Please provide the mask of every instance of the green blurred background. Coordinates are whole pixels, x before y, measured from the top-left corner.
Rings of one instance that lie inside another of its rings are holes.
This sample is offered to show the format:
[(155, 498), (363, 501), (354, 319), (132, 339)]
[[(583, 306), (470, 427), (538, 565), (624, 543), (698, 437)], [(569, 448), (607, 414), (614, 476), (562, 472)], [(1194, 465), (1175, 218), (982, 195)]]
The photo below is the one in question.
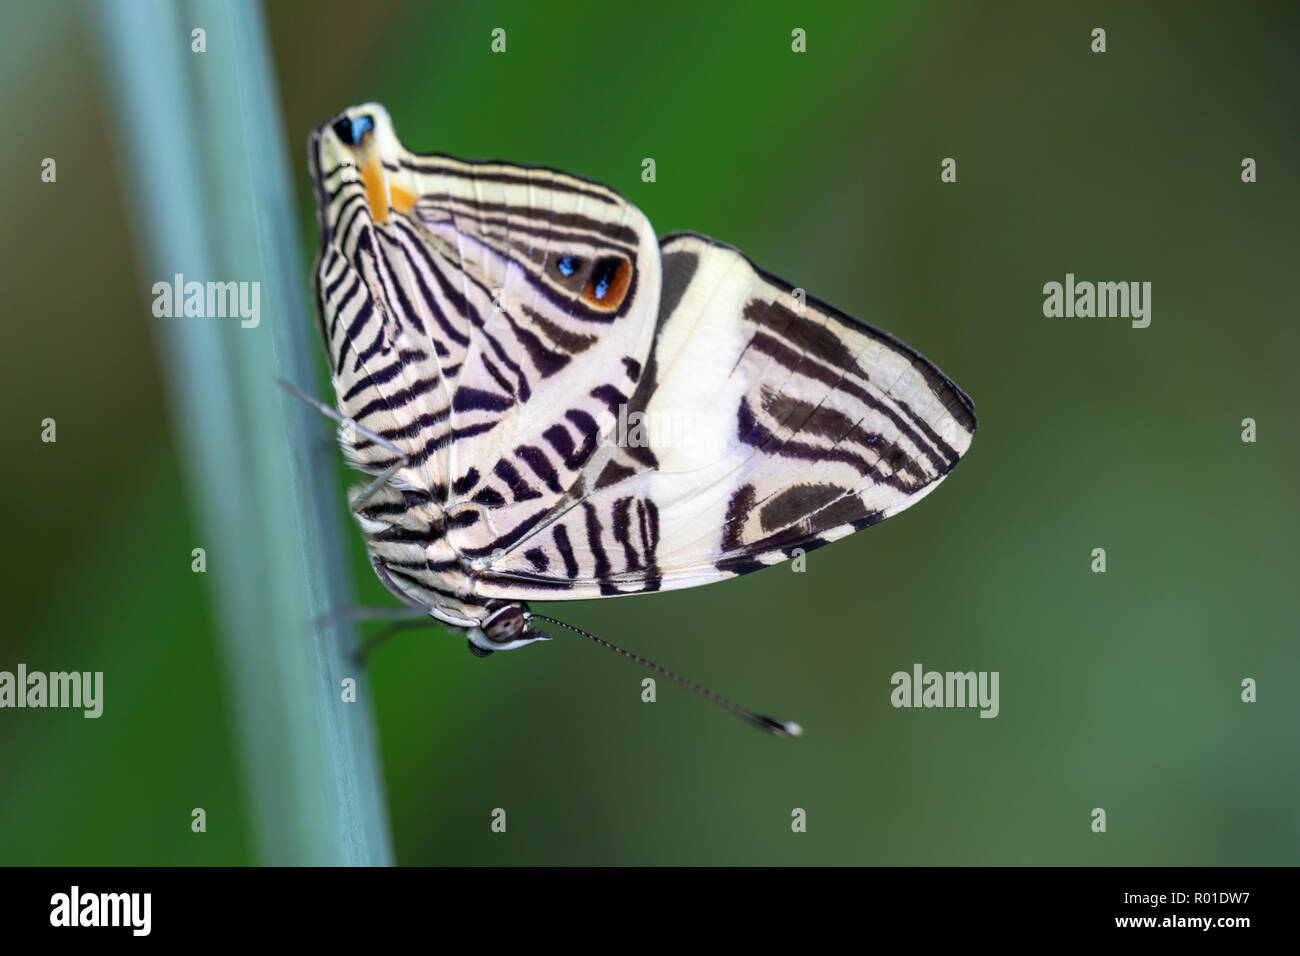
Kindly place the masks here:
[[(769, 739), (662, 681), (656, 705), (640, 702), (641, 671), (575, 639), (477, 661), (440, 629), (402, 635), (375, 655), (370, 674), (399, 863), (1294, 864), (1300, 859), (1296, 618), (1300, 542), (1295, 414), (1297, 212), (1296, 7), (929, 3), (357, 4), (272, 2), (267, 11), (307, 250), (315, 232), (303, 150), (309, 128), (349, 104), (381, 100), (410, 148), (555, 166), (610, 184), (640, 205), (660, 233), (689, 228), (738, 244), (758, 263), (915, 345), (973, 395), (982, 426), (969, 456), (940, 490), (912, 511), (809, 556), (806, 574), (783, 567), (693, 592), (540, 607), (807, 729), (803, 741)], [(187, 556), (201, 542), (160, 380), (148, 291), (129, 223), (134, 202), (115, 154), (93, 26), (81, 5), (60, 0), (0, 12), (3, 202), (11, 226), (0, 235), (4, 296), (0, 380), (10, 440), (0, 486), (6, 509), (0, 666), (106, 671), (106, 713), (0, 710), (0, 863), (257, 863), (231, 718), (239, 693), (222, 682), (210, 596)], [(1041, 286), (1069, 272), (1083, 279), (1152, 281), (1153, 324), (1143, 331), (1117, 320), (1043, 318)], [(890, 675), (919, 661), (928, 669), (1000, 671), (1002, 714), (890, 708)], [(392, 605), (349, 536), (362, 603)], [(42, 157), (58, 157), (58, 185), (39, 183)], [(208, 833), (189, 832), (192, 806), (208, 809)], [(1259, 681), (1259, 703), (1240, 703), (1241, 678)], [(958, 183), (940, 183), (941, 158), (957, 158)], [(508, 810), (508, 834), (489, 832), (492, 808)], [(44, 417), (58, 420), (58, 444), (39, 443)], [(1257, 159), (1259, 183), (1240, 182), (1242, 157)], [(1091, 54), (1089, 32), (1105, 27), (1109, 52)], [(507, 54), (489, 52), (492, 28), (507, 29)], [(1107, 809), (1108, 833), (1089, 831), (1092, 808)], [(1094, 547), (1107, 549), (1108, 573), (1089, 572)], [(1258, 421), (1258, 443), (1239, 440), (1243, 417)], [(807, 30), (807, 53), (790, 52), (792, 28)], [(807, 833), (790, 832), (794, 807), (808, 811)], [(657, 183), (640, 181), (645, 156), (657, 160)]]

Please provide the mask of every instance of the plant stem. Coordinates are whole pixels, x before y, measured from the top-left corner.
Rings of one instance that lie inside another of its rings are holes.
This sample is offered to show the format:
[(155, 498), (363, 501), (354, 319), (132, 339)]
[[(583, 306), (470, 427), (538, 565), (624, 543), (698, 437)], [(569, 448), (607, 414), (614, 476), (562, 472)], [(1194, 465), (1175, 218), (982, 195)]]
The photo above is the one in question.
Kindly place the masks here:
[[(237, 282), (258, 293), (258, 308), (248, 317), (169, 317), (153, 319), (175, 429), (200, 523), (228, 679), (228, 707), (233, 716), (261, 863), (281, 865), (389, 864), (392, 852), (367, 682), (351, 658), (357, 635), (350, 623), (324, 629), (315, 622), (332, 610), (353, 603), (341, 531), (341, 493), (324, 420), (275, 386), (277, 375), (311, 390), (319, 345), (305, 295), (308, 273), (300, 250), (278, 98), (261, 9), (249, 0), (160, 2), (106, 0), (88, 5), (104, 58), (115, 133), (147, 294), (155, 282)], [(344, 679), (356, 679), (356, 703), (343, 702)], [(194, 29), (204, 29), (206, 52), (194, 52)], [(187, 574), (189, 554), (176, 556)], [(209, 839), (221, 821), (209, 821)]]

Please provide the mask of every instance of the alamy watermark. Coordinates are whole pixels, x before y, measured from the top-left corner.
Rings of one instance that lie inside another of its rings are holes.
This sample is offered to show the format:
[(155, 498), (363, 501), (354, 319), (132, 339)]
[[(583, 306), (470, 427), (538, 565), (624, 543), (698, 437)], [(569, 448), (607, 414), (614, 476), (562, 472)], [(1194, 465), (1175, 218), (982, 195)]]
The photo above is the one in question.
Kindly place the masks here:
[(607, 416), (602, 424), (609, 428), (607, 442), (621, 448), (644, 448), (665, 449), (675, 447), (696, 447), (697, 431), (708, 423), (697, 414), (676, 412), (648, 412), (631, 409), (625, 404), (619, 404), (616, 418), (612, 423)]
[(130, 927), (134, 936), (148, 936), (151, 931), (151, 892), (114, 893), (83, 893), (77, 885), (72, 885), (69, 893), (56, 893), (51, 896), (50, 925), (54, 927)]
[(1064, 284), (1051, 280), (1043, 286), (1044, 301), (1042, 309), (1044, 316), (1051, 318), (1068, 317), (1129, 318), (1133, 328), (1147, 328), (1151, 323), (1151, 307), (1152, 285), (1151, 281), (1113, 282), (1076, 281), (1073, 273), (1066, 273)]
[(1000, 712), (999, 695), (999, 672), (951, 672), (923, 671), (921, 663), (915, 663), (911, 672), (897, 671), (891, 677), (891, 705), (895, 708), (948, 708), (979, 707), (981, 718), (996, 718)]
[(243, 328), (256, 328), (260, 323), (260, 282), (185, 281), (183, 273), (176, 273), (171, 283), (164, 281), (155, 282), (152, 287), (153, 299), (152, 314), (158, 318), (185, 317), (214, 318), (239, 317)]
[(54, 672), (28, 671), (26, 663), (18, 663), (16, 672), (0, 671), (0, 708), (62, 708), (83, 709), (83, 716), (88, 719), (100, 717), (103, 711), (103, 672)]

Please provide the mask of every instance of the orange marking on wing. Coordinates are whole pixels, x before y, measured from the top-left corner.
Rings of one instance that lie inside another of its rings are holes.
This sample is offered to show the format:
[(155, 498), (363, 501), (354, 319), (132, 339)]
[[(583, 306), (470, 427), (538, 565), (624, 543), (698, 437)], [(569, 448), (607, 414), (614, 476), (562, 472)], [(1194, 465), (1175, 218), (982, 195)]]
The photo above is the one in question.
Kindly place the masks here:
[(382, 168), (377, 151), (362, 165), (362, 176), (367, 200), (374, 221), (380, 223), (388, 223), (388, 197)]
[(390, 186), (391, 205), (397, 212), (405, 214), (409, 213), (419, 198), (413, 193), (393, 182)]
[(588, 305), (604, 311), (614, 311), (621, 305), (629, 287), (633, 269), (628, 261), (620, 261), (611, 276), (607, 277), (603, 296), (598, 297), (597, 284), (594, 275), (588, 282), (581, 294), (582, 300)]

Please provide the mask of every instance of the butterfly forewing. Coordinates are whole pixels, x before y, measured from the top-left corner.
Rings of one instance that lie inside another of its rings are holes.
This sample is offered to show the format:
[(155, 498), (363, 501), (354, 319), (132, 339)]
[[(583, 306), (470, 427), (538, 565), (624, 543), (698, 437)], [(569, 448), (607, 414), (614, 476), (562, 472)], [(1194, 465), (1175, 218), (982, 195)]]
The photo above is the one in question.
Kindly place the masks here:
[(663, 240), (663, 307), (651, 361), (623, 420), (641, 419), (643, 431), (621, 430), (624, 447), (607, 446), (589, 467), (580, 488), (533, 538), (494, 562), (479, 586), (482, 594), (581, 597), (693, 586), (759, 568), (836, 539), (901, 511), (934, 489), (969, 447), (976, 424), (969, 399), (927, 360), (902, 343), (812, 298), (798, 297), (790, 285), (757, 269), (740, 252), (705, 237), (683, 233)]

